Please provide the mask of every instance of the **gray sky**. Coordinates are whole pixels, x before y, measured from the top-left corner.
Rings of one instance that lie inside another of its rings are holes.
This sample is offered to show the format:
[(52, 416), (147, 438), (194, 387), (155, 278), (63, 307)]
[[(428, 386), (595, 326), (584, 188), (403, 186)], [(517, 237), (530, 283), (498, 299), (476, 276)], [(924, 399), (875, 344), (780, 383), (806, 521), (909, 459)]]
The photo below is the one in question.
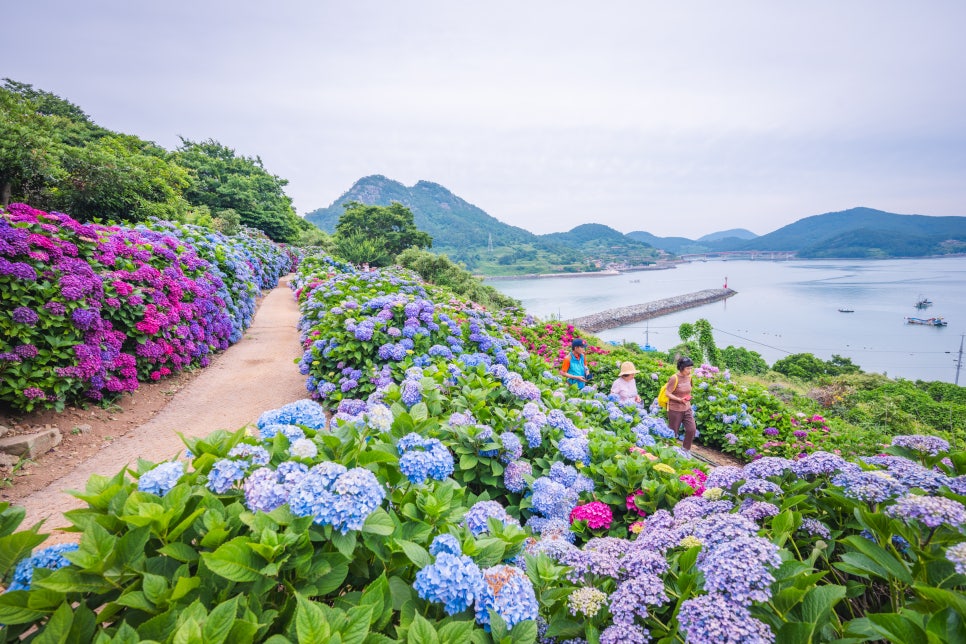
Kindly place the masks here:
[(78, 103), (99, 125), (176, 148), (180, 136), (194, 140), (213, 138), (247, 156), (260, 156), (269, 171), (291, 181), (286, 188), (300, 214), (329, 205), (362, 176), (379, 173), (410, 186), (420, 179), (438, 183), (501, 220), (542, 234), (596, 221), (621, 230), (693, 237), (740, 226), (761, 235), (803, 217), (861, 205), (904, 214), (966, 216), (966, 3), (961, 0), (667, 1), (397, 1), (369, 0), (227, 1), (25, 0), (4, 2), (1, 74)]

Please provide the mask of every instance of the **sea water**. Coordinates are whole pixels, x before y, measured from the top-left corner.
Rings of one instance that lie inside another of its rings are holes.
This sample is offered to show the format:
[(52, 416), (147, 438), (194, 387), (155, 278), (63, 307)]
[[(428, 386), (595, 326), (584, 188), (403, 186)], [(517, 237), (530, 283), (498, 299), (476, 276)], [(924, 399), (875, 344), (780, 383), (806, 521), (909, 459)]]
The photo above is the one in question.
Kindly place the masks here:
[[(540, 318), (566, 320), (617, 307), (627, 306), (727, 285), (738, 293), (726, 300), (597, 333), (606, 341), (630, 341), (666, 350), (680, 342), (677, 331), (680, 324), (703, 318), (711, 322), (718, 347), (737, 345), (760, 353), (769, 364), (789, 354), (807, 352), (827, 360), (834, 354), (850, 358), (865, 371), (910, 379), (955, 381), (961, 338), (966, 329), (966, 257), (890, 260), (791, 260), (785, 261), (715, 260), (680, 264), (671, 269), (633, 272), (610, 276), (487, 280), (496, 289), (522, 301), (528, 312)], [(907, 324), (906, 317), (940, 317), (948, 321), (946, 328)], [(932, 305), (920, 311), (914, 304), (923, 297), (932, 301)], [(966, 364), (958, 382), (966, 386)]]

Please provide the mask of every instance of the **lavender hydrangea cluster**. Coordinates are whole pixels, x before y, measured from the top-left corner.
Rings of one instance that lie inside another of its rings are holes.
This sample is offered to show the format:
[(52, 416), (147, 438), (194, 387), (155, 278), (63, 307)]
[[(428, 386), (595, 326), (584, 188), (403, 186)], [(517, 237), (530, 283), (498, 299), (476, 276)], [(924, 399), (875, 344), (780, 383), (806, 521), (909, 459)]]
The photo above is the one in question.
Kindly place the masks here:
[(726, 598), (715, 594), (708, 594), (693, 597), (684, 601), (678, 614), (680, 629), (690, 644), (772, 644), (776, 639), (768, 625), (752, 617), (746, 606), (732, 602)]
[(507, 513), (505, 508), (498, 501), (479, 501), (472, 506), (463, 518), (463, 522), (474, 536), (478, 536), (489, 531), (489, 519), (495, 519), (504, 525), (515, 525), (519, 526), (519, 522)]
[(397, 449), (400, 455), (399, 464), (400, 471), (414, 484), (423, 484), (428, 479), (443, 480), (452, 474), (454, 470), (454, 460), (451, 452), (437, 439), (423, 437), (415, 433), (411, 433), (398, 440)]
[(891, 506), (886, 509), (887, 514), (907, 522), (917, 522), (931, 529), (943, 526), (956, 529), (966, 525), (966, 509), (961, 502), (943, 497), (912, 494), (908, 494), (899, 499)]
[(937, 456), (942, 453), (948, 452), (950, 448), (949, 442), (937, 436), (917, 435), (904, 435), (893, 437), (892, 446), (904, 448), (922, 454), (930, 456)]
[(842, 493), (847, 497), (871, 504), (876, 504), (900, 496), (906, 492), (906, 487), (901, 483), (893, 478), (888, 472), (879, 470), (867, 471), (857, 471), (851, 470), (837, 475), (832, 479), (832, 484), (842, 488)]

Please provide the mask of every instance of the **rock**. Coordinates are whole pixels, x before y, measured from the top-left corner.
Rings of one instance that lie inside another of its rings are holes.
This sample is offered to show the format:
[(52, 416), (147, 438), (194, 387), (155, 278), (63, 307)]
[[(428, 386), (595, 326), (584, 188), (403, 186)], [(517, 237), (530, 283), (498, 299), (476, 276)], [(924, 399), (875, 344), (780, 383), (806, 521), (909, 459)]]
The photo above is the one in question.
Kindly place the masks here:
[(55, 427), (31, 434), (0, 438), (0, 452), (16, 456), (22, 456), (33, 459), (45, 453), (60, 444), (62, 437), (60, 431)]
[(11, 431), (9, 427), (2, 425), (0, 425), (0, 437), (1, 437)]
[(5, 453), (0, 453), (0, 468), (9, 469), (13, 468), (19, 460), (17, 456), (10, 455)]
[(80, 424), (73, 427), (72, 433), (81, 434), (86, 434), (91, 432), (93, 428), (90, 424)]

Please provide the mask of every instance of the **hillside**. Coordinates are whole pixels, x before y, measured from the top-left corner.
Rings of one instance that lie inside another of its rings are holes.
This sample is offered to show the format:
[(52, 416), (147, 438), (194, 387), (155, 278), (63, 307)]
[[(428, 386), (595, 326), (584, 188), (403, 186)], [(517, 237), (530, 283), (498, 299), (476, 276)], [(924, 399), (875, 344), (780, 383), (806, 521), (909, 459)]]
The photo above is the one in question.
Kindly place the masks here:
[(388, 205), (396, 200), (413, 211), (415, 225), (433, 236), (433, 250), (445, 254), (476, 272), (491, 275), (502, 275), (593, 270), (608, 262), (625, 261), (632, 263), (653, 262), (658, 254), (653, 248), (634, 240), (611, 228), (597, 224), (579, 226), (570, 232), (539, 235), (502, 222), (436, 183), (421, 181), (410, 187), (380, 175), (372, 175), (361, 179), (331, 205), (308, 213), (305, 219), (328, 232), (333, 232), (343, 209), (343, 204), (353, 201), (374, 205)]
[(742, 250), (778, 250), (797, 251), (801, 257), (892, 257), (932, 255), (961, 252), (966, 240), (966, 217), (938, 217), (896, 214), (862, 207), (807, 217), (738, 246)]

